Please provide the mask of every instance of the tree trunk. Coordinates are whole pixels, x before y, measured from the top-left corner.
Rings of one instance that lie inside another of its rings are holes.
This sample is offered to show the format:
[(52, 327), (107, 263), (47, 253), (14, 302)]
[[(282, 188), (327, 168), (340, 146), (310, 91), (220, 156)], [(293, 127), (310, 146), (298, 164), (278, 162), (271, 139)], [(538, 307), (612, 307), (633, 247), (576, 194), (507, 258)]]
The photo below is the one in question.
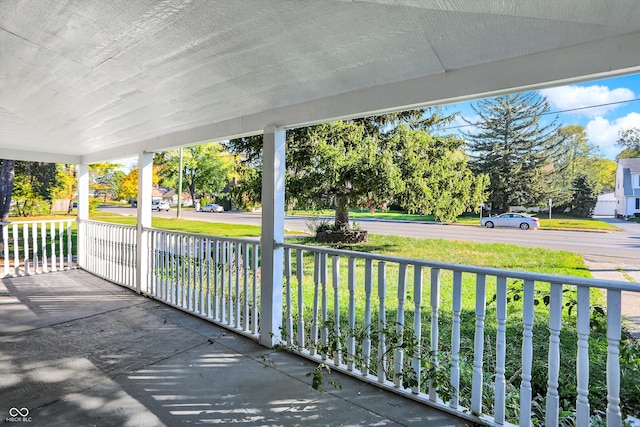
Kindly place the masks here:
[(349, 229), (349, 215), (347, 201), (348, 199), (346, 195), (342, 195), (337, 197), (336, 201), (335, 212), (335, 223), (334, 223), (336, 230)]
[(9, 214), (12, 196), (14, 178), (15, 174), (15, 161), (4, 159), (2, 162), (2, 167), (0, 171), (0, 221), (7, 222)]

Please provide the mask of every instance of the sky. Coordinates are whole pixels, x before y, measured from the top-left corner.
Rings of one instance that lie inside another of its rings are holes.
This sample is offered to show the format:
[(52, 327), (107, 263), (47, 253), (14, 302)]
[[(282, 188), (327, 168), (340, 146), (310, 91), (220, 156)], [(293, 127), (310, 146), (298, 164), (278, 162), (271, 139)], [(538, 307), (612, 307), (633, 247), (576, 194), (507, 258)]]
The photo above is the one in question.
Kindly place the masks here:
[[(562, 86), (539, 91), (550, 103), (552, 112), (558, 112), (558, 122), (564, 126), (573, 125), (580, 125), (584, 127), (590, 142), (597, 146), (604, 157), (614, 160), (616, 156), (622, 149), (616, 145), (619, 131), (635, 127), (640, 128), (640, 74)], [(463, 116), (472, 122), (475, 114), (471, 108), (470, 102), (445, 106), (445, 111), (449, 113), (460, 111)], [(137, 158), (133, 157), (119, 161), (127, 171), (132, 167), (136, 166)], [(452, 126), (458, 126), (467, 125), (459, 117)]]
[[(603, 156), (613, 160), (622, 149), (616, 145), (619, 131), (635, 127), (640, 128), (640, 74), (576, 84), (562, 86), (538, 91), (549, 100), (551, 107), (551, 112), (558, 112), (558, 122), (564, 126), (573, 125), (580, 125), (585, 128), (589, 141), (598, 147)], [(460, 111), (463, 116), (472, 122), (475, 114), (469, 103), (461, 103), (446, 107), (446, 112)], [(459, 119), (457, 125), (467, 124)]]

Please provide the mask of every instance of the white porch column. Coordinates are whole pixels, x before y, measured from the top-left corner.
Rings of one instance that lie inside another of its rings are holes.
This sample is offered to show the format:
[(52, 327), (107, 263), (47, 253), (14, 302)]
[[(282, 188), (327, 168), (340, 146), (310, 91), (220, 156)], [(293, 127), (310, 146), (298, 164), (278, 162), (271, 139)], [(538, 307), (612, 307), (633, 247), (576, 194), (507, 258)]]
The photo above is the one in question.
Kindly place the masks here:
[(152, 199), (153, 153), (142, 152), (138, 157), (138, 184), (137, 207), (137, 230), (136, 241), (137, 253), (136, 276), (136, 289), (138, 293), (147, 292), (148, 252), (146, 233), (142, 229), (146, 227), (151, 227), (152, 223), (151, 205)]
[(282, 301), (284, 249), (280, 246), (284, 241), (284, 211), (285, 189), (285, 129), (269, 126), (264, 130), (263, 142), (262, 212), (262, 231), (261, 242), (262, 248), (261, 259), (262, 263), (261, 296), (261, 318), (260, 343), (272, 348), (281, 338), (282, 313), (283, 307)]
[(89, 168), (87, 164), (80, 164), (77, 168), (77, 190), (78, 194), (77, 201), (77, 218), (78, 222), (77, 243), (77, 263), (78, 267), (82, 268), (86, 267), (86, 247), (87, 243), (86, 236), (86, 225), (81, 221), (85, 221), (89, 219)]

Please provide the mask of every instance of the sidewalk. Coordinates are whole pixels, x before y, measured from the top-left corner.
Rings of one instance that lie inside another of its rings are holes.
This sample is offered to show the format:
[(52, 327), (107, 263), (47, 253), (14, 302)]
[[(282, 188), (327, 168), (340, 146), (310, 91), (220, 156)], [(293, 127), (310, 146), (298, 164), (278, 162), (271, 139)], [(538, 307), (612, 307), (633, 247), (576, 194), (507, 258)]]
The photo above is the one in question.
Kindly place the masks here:
[(240, 424), (254, 426), (425, 426), (465, 426), (471, 424), (453, 416), (346, 376), (333, 374), (343, 387), (340, 391), (327, 385), (324, 394), (314, 391), (306, 374), (316, 366), (305, 359), (283, 351), (274, 351), (260, 346), (254, 341), (100, 279), (80, 270), (66, 271), (0, 280), (0, 423), (27, 423), (31, 426), (174, 426), (200, 424)]
[[(640, 260), (629, 258), (624, 258), (608, 257), (593, 255), (584, 255), (585, 265), (595, 279), (623, 281), (630, 281), (638, 284), (640, 290)], [(627, 329), (634, 338), (640, 339), (640, 292), (622, 292), (622, 310), (623, 322)]]

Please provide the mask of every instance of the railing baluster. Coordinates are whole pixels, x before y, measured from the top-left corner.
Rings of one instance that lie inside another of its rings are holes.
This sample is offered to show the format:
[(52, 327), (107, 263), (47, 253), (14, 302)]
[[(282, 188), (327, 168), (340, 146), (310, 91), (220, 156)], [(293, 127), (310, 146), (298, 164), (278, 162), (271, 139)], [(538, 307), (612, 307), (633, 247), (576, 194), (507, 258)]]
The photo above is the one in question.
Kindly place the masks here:
[(205, 245), (205, 263), (204, 267), (206, 279), (206, 288), (204, 300), (204, 303), (206, 307), (204, 315), (205, 314), (207, 318), (212, 318), (212, 311), (211, 282), (211, 261), (212, 243), (211, 239), (207, 238)]
[(314, 251), (314, 266), (313, 264), (314, 272), (314, 290), (312, 318), (311, 333), (310, 338), (311, 342), (309, 351), (311, 356), (315, 356), (318, 340), (318, 331), (319, 291), (320, 274), (321, 264), (321, 258), (320, 253)]
[[(56, 230), (55, 223), (52, 222), (50, 225), (50, 229), (51, 261), (51, 271), (57, 271), (56, 266), (57, 261), (56, 260), (56, 247), (55, 243), (56, 237)], [(104, 245), (104, 240), (101, 234), (99, 238), (101, 244), (100, 247), (101, 249)], [(100, 267), (98, 270), (99, 274), (102, 274), (102, 270)]]
[(334, 292), (333, 304), (334, 316), (334, 330), (336, 337), (336, 346), (334, 356), (334, 363), (336, 366), (341, 365), (342, 361), (341, 331), (340, 330), (340, 301), (339, 297), (340, 281), (340, 256), (332, 256), (332, 280)]
[[(439, 319), (440, 289), (440, 269), (432, 268), (431, 271), (431, 287), (430, 292), (431, 314), (431, 360), (432, 366), (438, 367), (439, 329)], [(434, 380), (430, 378), (429, 383), (429, 399), (433, 402), (437, 402), (437, 391)]]
[(292, 303), (291, 276), (292, 276), (291, 269), (292, 262), (291, 259), (291, 252), (290, 248), (284, 248), (285, 266), (284, 264), (285, 281), (286, 303), (285, 309), (286, 323), (286, 339), (287, 345), (291, 346), (293, 343), (293, 326)]
[(60, 222), (59, 225), (59, 254), (60, 270), (64, 270), (64, 226), (62, 222)]
[(534, 282), (531, 280), (524, 280), (523, 320), (522, 362), (522, 377), (520, 389), (520, 418), (519, 425), (522, 427), (528, 427), (531, 423), (532, 385), (531, 386), (532, 373), (533, 347), (534, 302)]
[(22, 228), (23, 232), (23, 251), (24, 269), (26, 275), (30, 275), (30, 262), (29, 239), (29, 227), (27, 223), (25, 223)]
[(297, 302), (298, 306), (298, 313), (297, 342), (300, 349), (305, 348), (305, 333), (304, 310), (304, 305), (303, 282), (304, 278), (303, 261), (303, 251), (299, 249), (296, 252), (296, 271), (298, 286)]
[(483, 377), (482, 367), (483, 365), (484, 339), (484, 322), (486, 310), (486, 276), (483, 274), (478, 274), (476, 278), (476, 297), (475, 314), (476, 318), (474, 340), (474, 353), (473, 372), (472, 385), (471, 408), (472, 413), (476, 415), (482, 414)]
[(371, 309), (372, 277), (372, 259), (365, 259), (365, 301), (364, 324), (364, 328), (365, 334), (362, 349), (363, 366), (362, 373), (366, 377), (369, 373), (369, 369), (371, 350), (371, 320), (372, 316)]
[(219, 266), (220, 272), (220, 321), (223, 323), (227, 323), (226, 310), (226, 298), (225, 293), (226, 277), (225, 273), (226, 269), (227, 249), (227, 241), (220, 241), (220, 262)]
[(234, 245), (230, 240), (227, 244), (227, 263), (226, 267), (228, 270), (227, 279), (228, 277), (227, 286), (228, 305), (227, 308), (228, 314), (227, 324), (231, 326), (234, 324), (234, 310), (233, 301), (234, 297), (233, 292), (233, 257)]
[(258, 333), (259, 317), (260, 315), (258, 311), (258, 294), (259, 290), (258, 283), (259, 256), (260, 247), (258, 244), (254, 244), (253, 249), (253, 258), (252, 262), (253, 268), (253, 298), (252, 302), (253, 306), (252, 311), (252, 333), (257, 336)]
[(250, 243), (245, 243), (243, 249), (243, 281), (244, 303), (243, 331), (248, 332), (249, 330), (249, 318), (250, 314), (249, 307), (250, 296), (249, 289), (249, 261)]
[(550, 333), (549, 342), (548, 367), (548, 385), (546, 397), (546, 412), (545, 417), (547, 426), (557, 426), (559, 421), (559, 403), (558, 385), (560, 366), (560, 333), (562, 325), (562, 295), (562, 284), (555, 283), (551, 283), (550, 304), (549, 309), (550, 313), (549, 328)]
[(406, 288), (407, 270), (408, 265), (404, 263), (399, 263), (398, 282), (398, 286), (397, 295), (398, 305), (396, 322), (397, 346), (394, 352), (394, 367), (393, 371), (394, 375), (393, 381), (396, 388), (400, 388), (402, 385), (402, 373), (404, 361), (404, 352), (403, 347), (404, 343), (405, 313)]
[(13, 227), (13, 231), (12, 235), (13, 239), (14, 264), (14, 273), (17, 277), (20, 275), (19, 260), (20, 262), (19, 251), (19, 231), (18, 224), (14, 222)]
[(347, 367), (349, 371), (354, 371), (354, 360), (356, 353), (356, 340), (355, 336), (356, 318), (355, 300), (356, 280), (356, 257), (349, 257), (348, 262), (348, 282), (349, 298), (348, 319), (349, 327), (347, 345), (348, 360)]
[(46, 243), (47, 233), (46, 222), (41, 222), (41, 229), (40, 233), (41, 241), (40, 249), (42, 262), (42, 271), (46, 273), (48, 270), (47, 247), (47, 241)]
[(607, 385), (607, 404), (606, 415), (608, 427), (618, 426), (622, 425), (622, 418), (620, 406), (620, 363), (619, 356), (620, 354), (619, 345), (621, 337), (621, 291), (608, 289), (607, 294), (607, 369), (606, 373)]
[(590, 332), (590, 291), (588, 287), (580, 286), (577, 289), (577, 333), (578, 337), (576, 366), (577, 388), (576, 415), (576, 425), (580, 426), (589, 424), (590, 418), (590, 408), (588, 396), (589, 392), (589, 345), (588, 340)]
[(221, 252), (220, 246), (221, 242), (217, 238), (214, 242), (214, 259), (212, 269), (213, 267), (213, 319), (217, 321), (221, 321), (220, 314), (220, 296), (219, 291), (220, 275), (219, 271)]
[(34, 273), (39, 273), (39, 267), (38, 244), (38, 230), (37, 223), (33, 222), (35, 223), (30, 224), (32, 225), (32, 237), (33, 259), (33, 267)]
[(422, 266), (418, 265), (414, 265), (414, 290), (413, 294), (414, 304), (414, 338), (416, 343), (418, 343), (418, 348), (416, 351), (412, 361), (412, 367), (415, 375), (416, 383), (412, 388), (412, 392), (417, 395), (421, 390), (421, 383), (422, 365), (421, 361), (422, 347), (422, 320), (421, 315), (422, 293)]
[(321, 286), (322, 308), (321, 342), (323, 349), (321, 356), (324, 361), (327, 357), (328, 339), (328, 311), (327, 304), (328, 306), (327, 289), (328, 265), (328, 257), (326, 253), (322, 253), (321, 256)]
[(241, 325), (241, 310), (242, 302), (240, 290), (241, 274), (241, 267), (242, 245), (241, 243), (235, 243), (235, 313), (234, 326), (239, 329)]
[(494, 388), (495, 400), (494, 419), (497, 424), (504, 424), (505, 418), (505, 401), (506, 385), (505, 372), (506, 350), (506, 310), (507, 278), (503, 276), (497, 277), (496, 298), (497, 338), (496, 336), (496, 376)]
[(71, 221), (67, 221), (67, 251), (68, 267), (69, 269), (73, 268), (72, 247), (72, 225)]
[(385, 305), (386, 291), (386, 263), (381, 260), (378, 264), (378, 291), (379, 307), (378, 320), (379, 318), (378, 327), (378, 331), (379, 335), (378, 340), (378, 362), (377, 366), (378, 374), (378, 382), (382, 383), (386, 382), (386, 336), (385, 332), (386, 324), (386, 309)]
[(453, 272), (452, 307), (452, 341), (451, 345), (452, 349), (451, 360), (451, 385), (453, 389), (453, 395), (449, 403), (451, 408), (458, 409), (459, 401), (460, 379), (459, 353), (460, 349), (461, 300), (462, 292), (462, 272), (457, 270)]

